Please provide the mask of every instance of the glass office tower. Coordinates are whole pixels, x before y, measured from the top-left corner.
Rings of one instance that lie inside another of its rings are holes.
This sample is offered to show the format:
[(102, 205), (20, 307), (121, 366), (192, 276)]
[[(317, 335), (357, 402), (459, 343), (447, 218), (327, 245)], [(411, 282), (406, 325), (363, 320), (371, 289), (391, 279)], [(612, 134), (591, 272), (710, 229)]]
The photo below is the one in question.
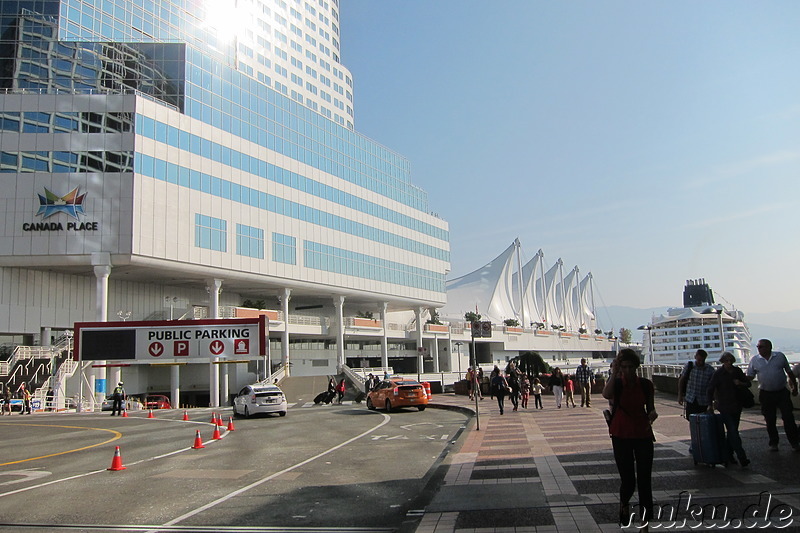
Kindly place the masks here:
[(411, 183), (409, 161), (355, 131), (352, 76), (340, 61), (339, 0), (0, 0), (0, 194), (4, 209), (0, 230), (0, 329), (0, 334), (47, 338), (81, 320), (165, 318), (165, 301), (174, 316), (218, 314), (218, 307), (240, 305), (244, 299), (260, 300), (284, 313), (281, 320), (288, 330), (289, 314), (315, 316), (322, 326), (312, 334), (333, 336), (323, 325), (357, 311), (397, 311), (439, 307), (445, 302), (445, 273), (450, 269), (448, 224), (431, 213), (425, 192)]

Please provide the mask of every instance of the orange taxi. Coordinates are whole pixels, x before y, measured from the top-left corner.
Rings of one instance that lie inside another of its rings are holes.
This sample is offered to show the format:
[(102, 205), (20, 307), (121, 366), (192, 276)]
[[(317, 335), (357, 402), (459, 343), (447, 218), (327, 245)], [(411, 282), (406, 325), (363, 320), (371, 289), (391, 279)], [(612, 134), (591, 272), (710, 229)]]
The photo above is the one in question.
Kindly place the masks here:
[(428, 398), (425, 390), (422, 384), (414, 380), (397, 377), (391, 377), (384, 380), (375, 387), (367, 396), (366, 403), (368, 409), (373, 410), (380, 408), (384, 408), (389, 412), (397, 408), (404, 407), (416, 407), (420, 411), (424, 411), (428, 402)]

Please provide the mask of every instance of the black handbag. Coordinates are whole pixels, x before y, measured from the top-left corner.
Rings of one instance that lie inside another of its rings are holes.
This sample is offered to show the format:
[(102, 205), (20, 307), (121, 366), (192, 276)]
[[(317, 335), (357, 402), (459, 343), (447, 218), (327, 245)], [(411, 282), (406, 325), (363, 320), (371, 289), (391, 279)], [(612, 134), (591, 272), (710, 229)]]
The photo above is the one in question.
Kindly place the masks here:
[(741, 404), (742, 408), (750, 408), (754, 407), (755, 403), (754, 395), (749, 388), (740, 386), (735, 387), (735, 397), (737, 402)]

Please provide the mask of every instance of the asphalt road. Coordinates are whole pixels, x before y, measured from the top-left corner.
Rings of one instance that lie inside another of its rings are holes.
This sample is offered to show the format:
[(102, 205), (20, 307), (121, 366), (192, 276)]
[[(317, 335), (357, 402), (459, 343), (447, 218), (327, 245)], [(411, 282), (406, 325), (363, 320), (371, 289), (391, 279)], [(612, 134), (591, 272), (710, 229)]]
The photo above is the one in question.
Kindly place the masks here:
[[(458, 438), (467, 418), (459, 412), (437, 409), (407, 409), (389, 414), (369, 411), (361, 404), (290, 408), (287, 417), (271, 416), (234, 420), (235, 431), (223, 432), (221, 440), (212, 441), (211, 409), (189, 410), (190, 421), (182, 421), (183, 410), (156, 411), (156, 419), (147, 419), (143, 413), (127, 418), (111, 417), (106, 413), (16, 415), (0, 419), (0, 531), (220, 531), (229, 530), (268, 531), (293, 529), (312, 531), (353, 530), (387, 531), (407, 529), (431, 495), (442, 458)], [(110, 472), (115, 446), (119, 446), (124, 470)], [(206, 448), (191, 449), (198, 429)], [(230, 409), (222, 410), (227, 425)]]

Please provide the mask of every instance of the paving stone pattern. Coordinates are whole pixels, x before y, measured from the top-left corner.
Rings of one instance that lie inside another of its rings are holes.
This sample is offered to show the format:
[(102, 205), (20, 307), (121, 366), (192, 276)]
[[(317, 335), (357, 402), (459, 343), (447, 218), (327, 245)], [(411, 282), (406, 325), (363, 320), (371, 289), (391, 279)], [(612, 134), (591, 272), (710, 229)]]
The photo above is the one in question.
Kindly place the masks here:
[[(531, 409), (514, 412), (509, 405), (501, 416), (495, 401), (480, 402), (480, 430), (476, 430), (474, 418), (460, 448), (448, 455), (446, 476), (418, 524), (417, 533), (477, 532), (533, 532), (618, 531), (619, 479), (602, 410), (604, 402), (596, 401), (593, 408)], [(654, 426), (657, 438), (653, 472), (654, 498), (663, 515), (650, 523), (650, 530), (687, 531), (730, 529), (798, 531), (800, 526), (800, 453), (792, 452), (781, 433), (781, 450), (777, 453), (767, 451), (766, 432), (757, 408), (744, 412), (740, 431), (752, 463), (749, 468), (695, 465), (689, 453), (688, 425), (674, 397), (657, 393), (656, 404), (661, 416)], [(464, 396), (434, 395), (433, 403), (475, 408)], [(748, 520), (742, 517), (767, 515), (774, 521), (770, 524)], [(635, 522), (627, 531), (639, 531)]]

